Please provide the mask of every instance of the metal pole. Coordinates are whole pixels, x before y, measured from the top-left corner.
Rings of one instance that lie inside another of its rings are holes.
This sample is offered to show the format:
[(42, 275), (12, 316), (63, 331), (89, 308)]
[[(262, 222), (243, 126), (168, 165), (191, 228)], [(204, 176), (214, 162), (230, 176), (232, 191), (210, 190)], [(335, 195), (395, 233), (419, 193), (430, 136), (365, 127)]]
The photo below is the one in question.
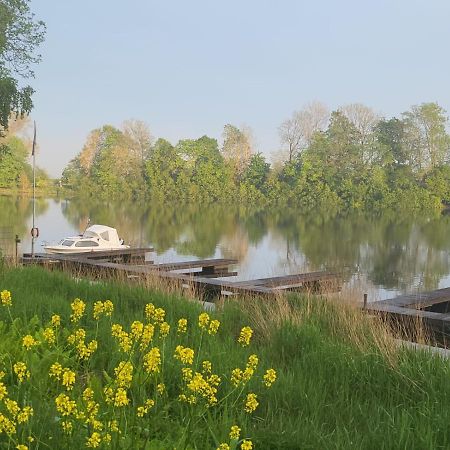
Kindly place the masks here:
[(31, 256), (34, 257), (35, 232), (35, 181), (36, 183), (35, 176), (35, 154), (36, 132), (36, 124), (34, 120), (34, 136), (32, 149), (33, 163), (33, 197), (32, 226), (32, 231), (31, 252)]
[(363, 309), (366, 310), (367, 308), (367, 297), (368, 297), (367, 293), (365, 293), (363, 299)]

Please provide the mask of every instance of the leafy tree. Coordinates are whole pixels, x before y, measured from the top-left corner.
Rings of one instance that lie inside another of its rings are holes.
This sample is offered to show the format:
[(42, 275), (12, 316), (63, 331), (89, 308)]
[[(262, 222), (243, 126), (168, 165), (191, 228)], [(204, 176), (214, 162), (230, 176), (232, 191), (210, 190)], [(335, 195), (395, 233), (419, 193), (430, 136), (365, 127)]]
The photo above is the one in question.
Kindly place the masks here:
[(12, 112), (17, 116), (30, 113), (33, 105), (31, 98), (34, 91), (30, 86), (20, 87), (18, 78), (24, 79), (34, 77), (32, 66), (40, 61), (41, 57), (35, 54), (36, 48), (43, 42), (45, 33), (45, 24), (41, 21), (35, 21), (34, 16), (29, 9), (29, 0), (0, 0), (0, 134), (8, 128), (8, 122)]
[(232, 125), (228, 124), (224, 126), (223, 137), (222, 155), (232, 168), (235, 175), (235, 180), (239, 183), (245, 170), (248, 165), (253, 152), (250, 135), (250, 130), (246, 129), (240, 129)]
[(446, 111), (436, 103), (421, 103), (423, 104), (413, 106), (410, 111), (403, 113), (405, 128), (406, 145), (410, 154), (413, 155), (412, 162), (415, 168), (420, 174), (424, 174), (433, 168), (440, 166), (449, 158), (450, 138), (446, 131), (447, 117), (445, 116)]

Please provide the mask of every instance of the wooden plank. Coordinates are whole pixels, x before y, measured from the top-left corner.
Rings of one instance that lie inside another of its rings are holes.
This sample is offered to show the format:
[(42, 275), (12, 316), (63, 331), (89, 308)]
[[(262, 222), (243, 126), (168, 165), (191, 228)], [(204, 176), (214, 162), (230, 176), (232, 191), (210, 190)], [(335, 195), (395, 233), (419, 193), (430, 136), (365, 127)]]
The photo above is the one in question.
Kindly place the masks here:
[(437, 290), (413, 294), (408, 294), (389, 299), (379, 301), (372, 303), (379, 305), (390, 304), (403, 307), (411, 306), (416, 308), (420, 308), (434, 305), (435, 304), (447, 301), (450, 301), (450, 288), (444, 288)]
[(316, 271), (318, 272), (313, 272), (274, 277), (243, 281), (234, 283), (238, 286), (257, 286), (274, 287), (293, 284), (298, 284), (308, 282), (320, 281), (327, 280), (336, 280), (340, 277), (335, 273), (323, 271)]
[(191, 268), (198, 268), (213, 267), (217, 268), (222, 267), (227, 267), (238, 263), (238, 260), (234, 259), (208, 259), (206, 260), (200, 260), (186, 261), (170, 263), (165, 263), (155, 264), (154, 267), (155, 269), (167, 271), (180, 270)]

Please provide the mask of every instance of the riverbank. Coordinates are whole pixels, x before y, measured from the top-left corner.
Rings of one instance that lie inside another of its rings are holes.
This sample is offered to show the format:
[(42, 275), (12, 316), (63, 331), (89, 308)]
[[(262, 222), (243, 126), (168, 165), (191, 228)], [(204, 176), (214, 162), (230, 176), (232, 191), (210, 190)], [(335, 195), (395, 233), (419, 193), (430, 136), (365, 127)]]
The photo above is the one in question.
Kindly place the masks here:
[[(114, 448), (217, 448), (221, 442), (235, 447), (238, 441), (229, 439), (230, 426), (237, 425), (241, 428), (239, 448), (243, 439), (251, 440), (256, 449), (341, 448), (446, 448), (450, 445), (448, 433), (450, 410), (449, 363), (437, 356), (398, 347), (383, 325), (350, 307), (312, 298), (292, 297), (263, 304), (258, 299), (248, 299), (240, 304), (230, 302), (211, 316), (206, 332), (198, 324), (202, 306), (174, 292), (170, 293), (114, 283), (93, 283), (72, 280), (60, 273), (49, 273), (37, 268), (2, 270), (0, 277), (0, 290), (11, 291), (13, 305), (1, 307), (0, 347), (3, 357), (4, 383), (11, 399), (31, 403), (35, 414), (25, 423), (17, 425), (17, 443), (29, 437), (55, 448), (83, 448), (95, 432), (99, 434), (101, 447), (110, 433)], [(202, 360), (211, 361), (212, 372), (222, 378), (216, 389), (217, 404), (208, 404), (214, 379), (195, 392), (181, 375), (181, 368), (200, 368)], [(139, 354), (131, 323), (153, 324), (155, 332), (152, 344)], [(116, 401), (122, 370), (116, 371), (121, 362), (133, 362), (132, 380), (122, 381), (129, 403), (121, 406)], [(57, 361), (76, 376), (72, 389), (48, 374), (51, 367)], [(87, 386), (93, 390), (93, 401), (98, 404), (98, 431), (94, 421), (86, 422), (88, 400), (81, 399)], [(86, 359), (80, 359), (80, 342), (74, 336), (79, 328), (85, 330), (84, 345), (97, 340), (97, 349)], [(165, 321), (171, 327), (166, 336), (160, 321), (145, 316), (145, 304), (165, 309)], [(54, 402), (61, 393), (75, 402), (79, 418), (70, 412), (65, 417)], [(235, 387), (232, 378), (233, 369), (239, 368), (249, 376), (254, 361), (248, 357), (257, 354), (258, 363), (247, 383)], [(95, 302), (108, 300), (114, 305), (112, 316), (93, 317)], [(12, 365), (19, 361), (25, 361), (31, 373), (30, 379), (19, 384)], [(56, 340), (52, 346), (44, 336), (54, 314), (61, 315), (61, 328), (54, 328)], [(145, 372), (152, 365), (145, 357), (151, 347), (160, 349), (159, 372)], [(173, 357), (178, 345), (195, 350), (191, 367), (187, 351), (185, 364)], [(124, 351), (125, 335), (116, 331), (116, 338), (111, 336), (111, 326), (119, 323), (128, 334), (133, 350)], [(79, 321), (70, 321), (77, 316), (71, 305), (77, 297), (84, 300), (86, 308)], [(242, 347), (238, 341), (242, 328), (247, 326), (254, 330), (249, 345)], [(259, 404), (253, 412), (244, 411), (248, 393), (255, 393)], [(276, 370), (277, 379), (269, 389), (263, 382), (267, 368)], [(40, 343), (26, 350), (21, 343), (27, 334)], [(137, 416), (139, 406), (145, 407), (146, 399), (156, 402), (142, 417)], [(195, 405), (180, 399), (180, 394), (197, 396)], [(187, 332), (177, 331), (179, 319), (187, 319)], [(208, 332), (212, 320), (221, 322), (217, 333)], [(108, 404), (107, 387), (113, 387), (115, 398)], [(112, 420), (117, 420), (121, 435), (110, 428)], [(8, 440), (4, 432), (0, 437), (4, 443)], [(10, 414), (2, 404), (2, 414)], [(65, 422), (72, 431), (62, 429)]]

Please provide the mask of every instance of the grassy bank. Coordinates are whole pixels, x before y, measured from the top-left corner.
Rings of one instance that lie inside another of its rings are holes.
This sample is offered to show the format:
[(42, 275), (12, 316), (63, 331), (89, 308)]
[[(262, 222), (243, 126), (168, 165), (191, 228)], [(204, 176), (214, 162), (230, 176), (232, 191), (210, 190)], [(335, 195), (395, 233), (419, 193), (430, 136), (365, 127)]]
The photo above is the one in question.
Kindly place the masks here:
[[(7, 290), (12, 293), (11, 306), (1, 306), (0, 346), (3, 381), (8, 390), (8, 397), (18, 401), (19, 406), (31, 405), (35, 413), (25, 422), (17, 425), (17, 432), (9, 438), (4, 429), (0, 436), (1, 448), (14, 448), (19, 444), (35, 448), (82, 448), (96, 443), (91, 439), (97, 428), (88, 411), (89, 395), (83, 400), (83, 392), (88, 387), (92, 389), (93, 401), (99, 405), (95, 418), (101, 440), (98, 448), (107, 448), (106, 433), (112, 437), (109, 447), (154, 449), (181, 448), (215, 449), (222, 443), (238, 449), (246, 438), (257, 449), (297, 449), (338, 448), (367, 449), (394, 448), (450, 448), (450, 364), (440, 358), (397, 348), (382, 324), (349, 307), (301, 297), (282, 298), (264, 303), (256, 299), (248, 299), (240, 304), (231, 303), (210, 316), (210, 320), (221, 321), (216, 335), (198, 325), (201, 306), (174, 293), (170, 294), (118, 283), (100, 284), (72, 280), (63, 274), (46, 272), (37, 268), (4, 270), (0, 275), (0, 291)], [(123, 351), (123, 339), (111, 336), (111, 324), (121, 324), (133, 341), (132, 321), (155, 325), (153, 341), (145, 351), (138, 351), (139, 342), (132, 343), (133, 350)], [(215, 385), (212, 379), (204, 389), (194, 392), (181, 375), (182, 368), (200, 369), (203, 360), (211, 361), (212, 372), (220, 377), (216, 393), (204, 392)], [(80, 359), (78, 343), (70, 344), (70, 337), (79, 328), (86, 330), (85, 344), (96, 340), (99, 347), (86, 359)], [(248, 358), (255, 353), (259, 360), (248, 382), (235, 387), (231, 375), (234, 368), (253, 368)], [(149, 303), (165, 310), (170, 330), (166, 337), (160, 321), (145, 315), (145, 305)], [(51, 367), (56, 361), (76, 375), (73, 386), (50, 376)], [(75, 401), (78, 418), (74, 414), (64, 415), (54, 402), (61, 393)], [(97, 321), (93, 317), (93, 302), (110, 300), (114, 306), (112, 317), (103, 314)], [(84, 300), (87, 307), (79, 321), (70, 322), (71, 304), (76, 297)], [(115, 395), (121, 386), (127, 392), (129, 404), (120, 406), (114, 399), (109, 403), (104, 389), (110, 387)], [(161, 358), (158, 372), (148, 372), (147, 351), (159, 347)], [(178, 345), (195, 350), (192, 365), (173, 358)], [(53, 327), (57, 341), (53, 344), (46, 342), (44, 330), (50, 327), (53, 314), (61, 315), (61, 327)], [(31, 375), (20, 384), (13, 365), (24, 361)], [(115, 371), (121, 363), (130, 362), (134, 368), (132, 381), (120, 381), (126, 371)], [(253, 335), (248, 346), (238, 344), (241, 329), (251, 326)], [(247, 393), (256, 393), (259, 404), (253, 412), (245, 412)], [(269, 368), (276, 369), (277, 379), (270, 388), (264, 385), (264, 375)], [(27, 334), (40, 343), (27, 350), (21, 343)], [(155, 402), (142, 417), (138, 417), (138, 406), (144, 406), (146, 399)], [(234, 424), (241, 428), (240, 438), (230, 440), (229, 431)], [(176, 332), (179, 318), (187, 319), (187, 333)], [(197, 396), (195, 405), (178, 398), (180, 394)], [(6, 417), (12, 417), (4, 397), (0, 412)], [(121, 433), (111, 430), (111, 420), (116, 420)], [(218, 401), (208, 403), (213, 395)]]

